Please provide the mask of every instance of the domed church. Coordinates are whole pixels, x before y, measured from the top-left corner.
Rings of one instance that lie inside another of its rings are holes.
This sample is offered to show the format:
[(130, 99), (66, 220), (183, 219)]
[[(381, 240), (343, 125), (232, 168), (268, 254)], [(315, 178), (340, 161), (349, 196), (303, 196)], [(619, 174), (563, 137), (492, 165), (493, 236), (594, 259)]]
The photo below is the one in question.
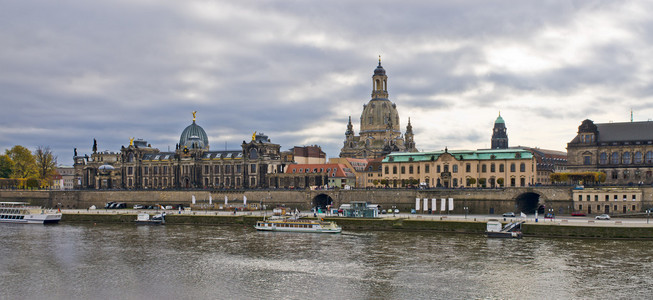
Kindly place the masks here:
[(340, 153), (340, 157), (349, 158), (377, 158), (393, 152), (417, 152), (413, 138), (412, 126), (409, 119), (405, 134), (401, 134), (400, 118), (395, 104), (388, 99), (387, 78), (386, 72), (382, 65), (379, 57), (379, 63), (374, 72), (372, 79), (372, 98), (368, 103), (364, 105), (360, 120), (360, 130), (359, 135), (355, 135), (350, 117), (345, 134), (346, 138)]

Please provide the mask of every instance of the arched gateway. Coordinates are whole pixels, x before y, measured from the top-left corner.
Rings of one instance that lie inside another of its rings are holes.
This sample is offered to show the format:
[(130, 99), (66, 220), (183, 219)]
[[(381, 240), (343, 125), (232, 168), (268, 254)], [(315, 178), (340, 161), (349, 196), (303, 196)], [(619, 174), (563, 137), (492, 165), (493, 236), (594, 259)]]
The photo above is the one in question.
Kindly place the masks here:
[(322, 209), (326, 209), (328, 206), (333, 205), (333, 198), (326, 194), (319, 194), (313, 198), (312, 203), (313, 207), (317, 207)]
[(515, 199), (515, 203), (516, 213), (521, 212), (528, 214), (534, 214), (538, 209), (538, 213), (544, 213), (544, 207), (543, 205), (544, 201), (540, 201), (541, 199), (541, 195), (537, 193), (533, 192), (528, 192), (518, 195)]

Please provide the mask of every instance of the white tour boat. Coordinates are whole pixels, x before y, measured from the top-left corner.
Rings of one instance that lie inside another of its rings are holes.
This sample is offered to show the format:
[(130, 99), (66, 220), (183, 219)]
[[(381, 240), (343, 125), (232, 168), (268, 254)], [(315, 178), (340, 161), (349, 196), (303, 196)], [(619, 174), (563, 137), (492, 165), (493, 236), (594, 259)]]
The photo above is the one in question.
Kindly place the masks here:
[(320, 220), (285, 218), (278, 218), (276, 219), (265, 219), (261, 221), (257, 221), (255, 228), (261, 231), (274, 231), (297, 232), (324, 233), (339, 233), (343, 230), (333, 222)]
[(36, 224), (57, 223), (60, 221), (62, 214), (50, 210), (46, 210), (35, 206), (28, 206), (26, 202), (0, 202), (0, 223), (11, 223)]

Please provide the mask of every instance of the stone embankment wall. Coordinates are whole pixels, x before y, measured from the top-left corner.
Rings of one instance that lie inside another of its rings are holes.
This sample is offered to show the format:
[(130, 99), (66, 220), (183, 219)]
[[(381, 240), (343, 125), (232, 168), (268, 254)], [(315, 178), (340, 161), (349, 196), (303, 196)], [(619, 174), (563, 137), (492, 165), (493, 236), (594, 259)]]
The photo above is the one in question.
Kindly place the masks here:
[[(94, 205), (100, 209), (107, 202), (123, 202), (130, 206), (135, 204), (150, 205), (156, 204), (167, 205), (182, 204), (189, 207), (191, 200), (194, 195), (198, 204), (207, 204), (210, 195), (215, 205), (223, 204), (226, 195), (230, 204), (242, 204), (243, 197), (247, 197), (247, 202), (265, 205), (269, 208), (281, 205), (306, 211), (317, 204), (317, 199), (328, 198), (335, 207), (355, 201), (362, 201), (381, 205), (385, 209), (395, 207), (405, 212), (415, 208), (416, 198), (420, 198), (423, 206), (423, 199), (429, 199), (427, 206), (433, 210), (431, 199), (437, 199), (438, 206), (436, 210), (440, 209), (441, 199), (454, 198), (454, 209), (449, 213), (460, 214), (465, 213), (464, 207), (468, 207), (467, 214), (489, 214), (492, 210), (496, 214), (511, 211), (517, 211), (517, 200), (521, 195), (539, 195), (539, 204), (546, 205), (546, 209), (553, 209), (558, 214), (566, 214), (573, 210), (572, 191), (570, 187), (530, 187), (524, 188), (489, 189), (436, 189), (428, 190), (406, 189), (339, 190), (200, 190), (172, 191), (161, 190), (143, 191), (109, 190), (43, 191), (0, 190), (0, 201), (19, 201), (47, 207), (78, 208), (84, 209)], [(653, 207), (653, 187), (642, 187), (643, 198), (642, 209)]]

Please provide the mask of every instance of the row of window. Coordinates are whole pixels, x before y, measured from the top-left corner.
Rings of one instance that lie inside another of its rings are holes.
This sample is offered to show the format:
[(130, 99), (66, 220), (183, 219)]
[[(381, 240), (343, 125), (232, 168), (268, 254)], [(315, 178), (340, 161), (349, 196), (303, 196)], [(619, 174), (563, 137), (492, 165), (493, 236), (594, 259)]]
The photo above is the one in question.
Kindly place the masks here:
[[(476, 165), (476, 172), (487, 173), (488, 169), (488, 164), (482, 164), (480, 165)], [(441, 170), (441, 165), (436, 165), (436, 173), (449, 172), (449, 165), (444, 164)], [(490, 163), (489, 168), (491, 173), (497, 172), (497, 165), (494, 163)], [(521, 172), (526, 172), (526, 163), (520, 163), (519, 168)], [(465, 166), (465, 171), (470, 174), (472, 165), (467, 163)], [(510, 167), (510, 172), (516, 172), (516, 164), (511, 162)], [(458, 173), (458, 165), (454, 164), (451, 168), (452, 173)], [(499, 172), (505, 172), (504, 164), (499, 164), (498, 167)], [(408, 174), (414, 174), (414, 168), (411, 164), (408, 168)], [(406, 174), (406, 166), (400, 166), (400, 174)], [(397, 166), (392, 166), (392, 174), (397, 174), (398, 168)], [(430, 173), (430, 167), (427, 163), (425, 166), (425, 173)], [(389, 166), (385, 166), (385, 174), (390, 174)], [(420, 174), (420, 166), (417, 166), (416, 171), (417, 174)]]
[[(610, 195), (604, 195), (604, 201), (610, 201), (611, 198), (615, 201), (621, 201), (619, 200), (627, 201), (628, 199), (628, 195), (624, 195), (620, 198), (618, 194), (614, 194), (612, 198)], [(585, 201), (591, 201), (592, 198), (591, 195), (584, 195), (580, 194), (582, 195), (578, 195), (578, 201), (583, 201), (583, 198), (585, 198)], [(631, 200), (633, 201), (637, 201), (637, 195), (631, 195)], [(595, 201), (599, 201), (599, 195), (594, 195), (593, 200)]]
[[(311, 171), (311, 169), (307, 168), (295, 168), (294, 170), (293, 168), (293, 173), (302, 173), (310, 173)], [(318, 168), (313, 168), (312, 171), (312, 173), (318, 173)], [(331, 168), (327, 168), (326, 171), (327, 173), (331, 173), (332, 169)], [(335, 172), (339, 169), (337, 168), (333, 168), (333, 176), (335, 176)], [(319, 168), (319, 172), (322, 173), (324, 172), (324, 168)]]
[[(604, 211), (605, 213), (609, 213), (610, 207), (610, 205), (605, 205), (604, 207)], [(600, 205), (596, 205), (596, 210), (597, 212), (601, 211), (602, 206)], [(623, 209), (622, 211), (623, 213), (627, 213), (627, 205), (623, 205)], [(592, 206), (588, 204), (588, 213), (591, 214), (592, 212)], [(613, 208), (613, 212), (617, 212), (618, 210), (618, 205), (614, 205)], [(634, 211), (638, 210), (636, 205), (632, 205), (632, 210), (630, 211)], [(583, 205), (581, 204), (582, 205), (578, 205), (578, 210), (581, 211), (583, 210)]]
[[(599, 155), (599, 164), (603, 165), (610, 164), (640, 164), (644, 163), (649, 164), (653, 163), (653, 151), (649, 151), (644, 155), (641, 151), (637, 151), (633, 153), (629, 152), (625, 152), (621, 153), (617, 152), (613, 152), (609, 155), (605, 152), (601, 152)], [(585, 156), (584, 161), (585, 164), (591, 164), (591, 156)]]
[[(146, 187), (168, 187), (168, 179), (164, 178), (160, 180), (157, 178), (150, 180), (147, 178), (143, 178), (143, 185)], [(235, 183), (235, 186), (241, 186), (241, 179), (242, 178), (238, 177), (233, 180), (229, 177), (225, 177), (224, 180), (224, 186), (231, 186), (232, 183)], [(213, 182), (213, 186), (220, 186), (221, 181), (219, 177), (215, 177)], [(204, 186), (211, 186), (211, 182), (210, 182), (209, 178), (205, 177), (204, 180)], [(251, 177), (250, 182), (251, 186), (256, 186), (256, 177)], [(129, 184), (131, 187), (132, 183), (131, 177), (129, 180)]]

